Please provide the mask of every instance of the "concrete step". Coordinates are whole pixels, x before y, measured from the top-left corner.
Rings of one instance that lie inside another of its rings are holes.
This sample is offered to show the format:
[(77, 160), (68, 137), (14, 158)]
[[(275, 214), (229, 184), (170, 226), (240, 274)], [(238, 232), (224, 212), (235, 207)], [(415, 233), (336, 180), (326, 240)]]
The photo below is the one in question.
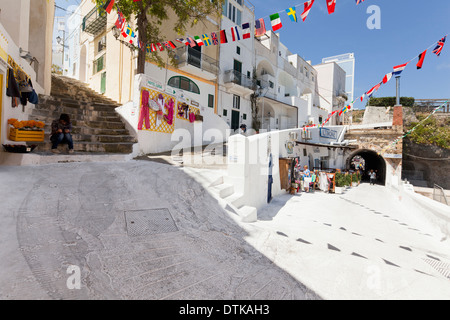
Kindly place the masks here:
[(211, 190), (217, 194), (223, 199), (227, 198), (228, 197), (234, 193), (234, 186), (230, 184), (221, 184), (212, 187)]
[(58, 119), (61, 113), (66, 113), (70, 116), (71, 120), (82, 120), (97, 121), (118, 122), (122, 121), (120, 117), (117, 113), (107, 113), (107, 115), (103, 115), (93, 114), (95, 112), (89, 112), (81, 110), (75, 113), (70, 113), (69, 111), (63, 110), (59, 111), (55, 110), (41, 109), (35, 109), (30, 113), (34, 117), (38, 117), (48, 119)]
[(237, 208), (239, 208), (245, 205), (245, 199), (242, 193), (234, 193), (233, 194), (223, 199)]
[(250, 223), (252, 222), (256, 222), (257, 220), (257, 209), (254, 207), (248, 206), (244, 206), (238, 209), (239, 213), (238, 213), (241, 218), (242, 222)]

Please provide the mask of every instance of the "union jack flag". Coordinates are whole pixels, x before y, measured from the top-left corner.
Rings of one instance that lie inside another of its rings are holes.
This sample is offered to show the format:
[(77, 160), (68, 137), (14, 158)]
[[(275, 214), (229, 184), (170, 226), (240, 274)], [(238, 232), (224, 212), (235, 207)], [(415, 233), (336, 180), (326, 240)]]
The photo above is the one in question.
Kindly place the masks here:
[(436, 47), (433, 51), (433, 54), (434, 52), (437, 56), (441, 56), (440, 55), (442, 51), (446, 40), (446, 35), (445, 37), (438, 41), (438, 43)]
[(213, 45), (218, 45), (219, 43), (219, 41), (216, 33), (214, 32), (212, 32), (211, 35)]

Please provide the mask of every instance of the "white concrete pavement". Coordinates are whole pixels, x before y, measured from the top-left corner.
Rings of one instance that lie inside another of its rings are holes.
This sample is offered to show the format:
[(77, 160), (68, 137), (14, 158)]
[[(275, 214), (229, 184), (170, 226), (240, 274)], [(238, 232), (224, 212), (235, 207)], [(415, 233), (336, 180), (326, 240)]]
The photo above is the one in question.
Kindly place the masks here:
[[(395, 194), (380, 186), (361, 185), (340, 195), (317, 192), (313, 194), (283, 195), (258, 212), (258, 222), (242, 223), (237, 215), (204, 189), (224, 171), (202, 168), (185, 168), (148, 161), (128, 161), (130, 162), (74, 163), (19, 167), (0, 166), (0, 243), (0, 299), (256, 299), (278, 300), (325, 299), (450, 299), (450, 281), (442, 271), (450, 261), (450, 243), (442, 240), (440, 232), (421, 217), (419, 212), (404, 211)], [(81, 289), (70, 290), (67, 286), (67, 269), (71, 264), (81, 268)]]

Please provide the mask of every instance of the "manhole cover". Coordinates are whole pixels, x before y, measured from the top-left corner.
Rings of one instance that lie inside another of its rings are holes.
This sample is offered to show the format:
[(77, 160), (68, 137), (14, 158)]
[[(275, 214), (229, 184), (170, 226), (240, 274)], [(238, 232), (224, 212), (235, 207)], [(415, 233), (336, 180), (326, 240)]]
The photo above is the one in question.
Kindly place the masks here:
[(436, 270), (450, 280), (450, 264), (442, 262), (438, 260), (434, 259), (422, 259), (426, 262)]
[(141, 236), (174, 232), (179, 231), (168, 209), (164, 208), (162, 209), (151, 209), (145, 210), (125, 211), (125, 215), (127, 232), (129, 236)]

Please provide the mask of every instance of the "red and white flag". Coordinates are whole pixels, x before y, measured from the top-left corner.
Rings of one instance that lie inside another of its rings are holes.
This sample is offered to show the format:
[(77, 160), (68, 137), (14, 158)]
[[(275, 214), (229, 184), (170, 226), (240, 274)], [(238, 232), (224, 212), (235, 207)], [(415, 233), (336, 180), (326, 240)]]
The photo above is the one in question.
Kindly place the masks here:
[(336, 0), (326, 0), (328, 11), (329, 15), (330, 14), (334, 13), (336, 4)]
[(419, 55), (419, 60), (416, 66), (417, 66), (417, 69), (421, 69), (423, 65), (424, 61), (427, 51), (426, 49), (424, 52)]
[(366, 93), (369, 98), (379, 89), (382, 83), (380, 82), (367, 92)]
[(392, 71), (391, 73), (386, 74), (384, 78), (383, 79), (383, 84), (384, 84), (391, 80), (391, 79), (393, 75)]
[(302, 14), (301, 15), (302, 20), (305, 21), (313, 5), (315, 0), (311, 0), (304, 3), (304, 10)]

